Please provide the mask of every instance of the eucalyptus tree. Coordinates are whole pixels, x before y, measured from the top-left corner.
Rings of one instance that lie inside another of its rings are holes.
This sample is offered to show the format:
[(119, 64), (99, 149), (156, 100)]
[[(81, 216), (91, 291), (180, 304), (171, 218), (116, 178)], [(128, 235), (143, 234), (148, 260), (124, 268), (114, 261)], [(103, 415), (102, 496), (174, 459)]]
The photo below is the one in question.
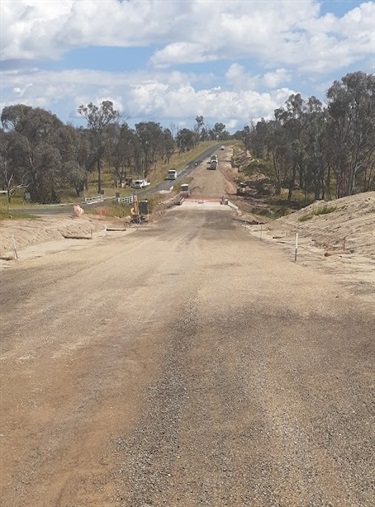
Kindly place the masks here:
[(4, 130), (9, 134), (8, 138), (7, 155), (8, 159), (12, 165), (17, 183), (25, 185), (30, 193), (32, 200), (42, 202), (51, 202), (54, 198), (55, 190), (61, 170), (61, 154), (56, 142), (56, 131), (63, 127), (63, 123), (54, 115), (40, 108), (33, 108), (29, 106), (20, 104), (6, 107), (2, 111), (1, 119)]
[(66, 186), (73, 187), (77, 197), (81, 196), (87, 184), (88, 173), (95, 163), (95, 159), (90, 144), (87, 133), (84, 129), (78, 129), (68, 125), (58, 130), (56, 134), (62, 158), (61, 177), (61, 182)]
[(227, 132), (225, 131), (226, 125), (221, 122), (216, 122), (212, 128), (210, 130), (210, 136), (211, 140), (220, 140), (227, 139)]
[(7, 193), (7, 200), (8, 208), (10, 203), (13, 192), (17, 186), (17, 172), (15, 166), (11, 162), (11, 158), (9, 152), (9, 140), (11, 135), (7, 133), (2, 129), (0, 129), (0, 185), (1, 189)]
[(164, 128), (163, 131), (163, 143), (162, 148), (163, 158), (165, 162), (169, 163), (170, 160), (175, 150), (176, 145), (171, 131), (169, 128)]
[(291, 148), (286, 130), (279, 120), (275, 119), (268, 122), (267, 140), (266, 140), (269, 156), (271, 160), (274, 173), (274, 182), (276, 195), (280, 195), (282, 187), (287, 178), (289, 168), (292, 161), (292, 157)]
[(110, 141), (108, 147), (108, 156), (110, 161), (110, 165), (114, 172), (114, 177), (116, 184), (122, 185), (128, 174), (134, 170), (136, 165), (136, 160), (141, 158), (141, 150), (140, 141), (134, 130), (130, 128), (126, 122), (121, 125), (112, 125), (110, 131)]
[(287, 176), (288, 192), (288, 201), (292, 201), (292, 194), (296, 184), (297, 173), (299, 173), (300, 185), (302, 186), (306, 169), (307, 154), (306, 153), (306, 146), (303, 137), (303, 131), (308, 121), (305, 102), (300, 94), (292, 94), (285, 103), (283, 107), (275, 110), (275, 119), (280, 122), (285, 133), (284, 139), (285, 143), (285, 150), (289, 150), (290, 160), (290, 164)]
[(191, 149), (195, 146), (195, 135), (194, 131), (191, 130), (186, 128), (182, 128), (177, 134), (176, 139), (176, 144), (180, 153), (185, 152)]
[(106, 130), (109, 125), (118, 121), (120, 114), (114, 107), (113, 102), (108, 100), (106, 101), (102, 101), (99, 106), (92, 103), (85, 105), (81, 105), (78, 109), (78, 113), (86, 119), (87, 123), (87, 128), (92, 136), (92, 141), (96, 157), (96, 162), (98, 177), (98, 191), (100, 194), (102, 190), (101, 171), (101, 167), (102, 159), (105, 153), (108, 140), (108, 138)]
[(267, 143), (269, 128), (269, 123), (262, 119), (256, 123), (256, 125), (247, 126), (243, 129), (242, 138), (244, 144), (246, 149), (249, 150), (252, 156), (258, 159), (263, 159), (267, 158), (268, 154), (268, 148)]
[(159, 123), (150, 121), (148, 122), (141, 122), (135, 125), (135, 130), (140, 142), (142, 150), (141, 154), (139, 171), (143, 177), (147, 177), (151, 170), (151, 167), (162, 157), (164, 140), (163, 135), (163, 131)]
[(328, 104), (328, 131), (331, 153), (330, 159), (335, 175), (336, 180), (337, 196), (341, 197), (349, 195), (358, 190), (366, 190), (373, 180), (371, 176), (374, 167), (375, 145), (375, 76), (360, 72), (346, 74), (340, 81), (335, 81), (327, 92)]
[(210, 139), (209, 132), (206, 127), (203, 127), (200, 132), (200, 141), (208, 141)]
[(327, 113), (322, 104), (315, 96), (308, 98), (307, 105), (307, 119), (304, 131), (304, 136), (305, 152), (307, 157), (306, 162), (306, 173), (303, 180), (300, 181), (300, 187), (305, 189), (305, 197), (309, 192), (313, 192), (316, 200), (327, 198), (331, 198), (331, 170), (328, 161), (329, 141), (327, 137)]

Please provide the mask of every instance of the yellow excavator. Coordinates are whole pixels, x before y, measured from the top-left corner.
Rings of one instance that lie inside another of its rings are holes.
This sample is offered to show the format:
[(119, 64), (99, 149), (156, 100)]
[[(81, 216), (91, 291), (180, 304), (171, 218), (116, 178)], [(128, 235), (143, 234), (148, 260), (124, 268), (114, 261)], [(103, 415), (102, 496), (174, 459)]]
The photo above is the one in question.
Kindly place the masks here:
[(148, 201), (147, 199), (139, 201), (138, 202), (138, 197), (135, 195), (133, 198), (133, 206), (130, 211), (131, 211), (131, 217), (133, 222), (135, 223), (139, 223), (144, 222), (149, 220), (149, 210)]

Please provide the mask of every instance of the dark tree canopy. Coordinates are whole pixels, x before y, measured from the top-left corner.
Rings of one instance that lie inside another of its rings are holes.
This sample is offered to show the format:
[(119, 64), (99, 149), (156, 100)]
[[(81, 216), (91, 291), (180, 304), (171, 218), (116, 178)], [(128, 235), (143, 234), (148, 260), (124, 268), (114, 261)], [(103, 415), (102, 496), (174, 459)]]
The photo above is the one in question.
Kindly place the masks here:
[(242, 132), (242, 138), (246, 146), (256, 158), (267, 159), (272, 163), (274, 181), (277, 192), (281, 192), (281, 187), (287, 187), (289, 191), (288, 199), (291, 200), (293, 191), (297, 188), (303, 189), (306, 194), (313, 192), (316, 199), (330, 197), (334, 185), (336, 197), (346, 196), (356, 192), (375, 189), (375, 76), (359, 72), (346, 74), (340, 81), (335, 81), (327, 93), (328, 106), (324, 108), (321, 102), (314, 96), (306, 100), (299, 94), (291, 95), (283, 106), (275, 110), (273, 119), (269, 121), (261, 120), (256, 125), (246, 126)]

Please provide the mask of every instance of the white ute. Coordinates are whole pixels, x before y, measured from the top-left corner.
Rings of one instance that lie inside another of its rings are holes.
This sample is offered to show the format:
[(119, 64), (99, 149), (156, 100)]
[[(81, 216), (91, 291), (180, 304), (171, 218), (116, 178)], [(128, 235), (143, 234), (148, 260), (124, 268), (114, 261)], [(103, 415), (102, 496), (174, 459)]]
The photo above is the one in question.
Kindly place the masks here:
[(134, 180), (131, 185), (133, 189), (134, 188), (139, 189), (145, 188), (150, 185), (150, 184), (151, 183), (146, 180)]

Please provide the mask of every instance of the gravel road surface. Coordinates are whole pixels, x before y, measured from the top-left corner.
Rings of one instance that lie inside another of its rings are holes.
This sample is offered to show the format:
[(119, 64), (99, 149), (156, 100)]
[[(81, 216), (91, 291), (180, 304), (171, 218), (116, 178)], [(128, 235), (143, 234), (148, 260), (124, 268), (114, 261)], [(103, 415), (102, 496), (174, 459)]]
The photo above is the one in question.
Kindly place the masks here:
[(374, 307), (356, 299), (333, 277), (296, 264), (283, 253), (250, 236), (236, 222), (231, 211), (181, 209), (168, 211), (158, 222), (124, 236), (105, 238), (94, 246), (29, 260), (2, 272), (0, 288), (1, 363), (0, 378), (1, 455), (0, 504), (6, 506), (64, 507), (105, 506), (153, 507), (240, 506), (363, 507), (375, 505), (374, 344)]

